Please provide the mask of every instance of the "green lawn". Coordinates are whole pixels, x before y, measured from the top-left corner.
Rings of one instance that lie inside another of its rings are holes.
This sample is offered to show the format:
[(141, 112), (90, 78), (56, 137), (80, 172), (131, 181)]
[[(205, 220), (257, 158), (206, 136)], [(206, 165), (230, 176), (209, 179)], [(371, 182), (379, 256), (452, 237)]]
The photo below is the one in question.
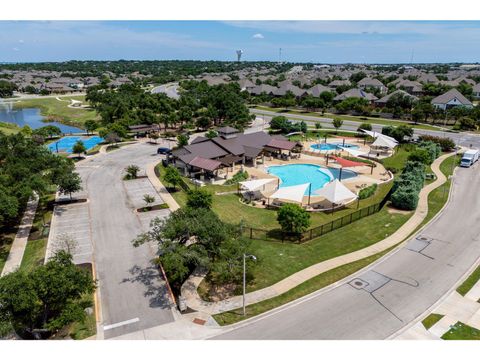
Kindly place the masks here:
[(0, 132), (6, 135), (9, 135), (18, 133), (21, 129), (20, 127), (19, 127), (15, 124), (3, 122), (0, 122)]
[(381, 162), (385, 168), (390, 170), (396, 173), (398, 173), (402, 171), (404, 167), (408, 157), (411, 151), (415, 150), (415, 145), (411, 144), (401, 144), (396, 148), (393, 156), (386, 158), (382, 159)]
[(74, 322), (69, 326), (68, 333), (71, 338), (75, 340), (81, 340), (86, 339), (95, 335), (96, 333), (96, 319), (94, 301), (94, 294), (90, 295), (85, 295), (82, 300), (82, 308), (92, 307), (93, 311), (90, 315), (87, 314), (84, 320), (80, 322)]
[(369, 117), (345, 115), (341, 115), (326, 113), (323, 115), (320, 113), (304, 111), (296, 110), (289, 110), (287, 111), (283, 108), (275, 108), (263, 106), (255, 106), (256, 109), (275, 112), (280, 115), (285, 114), (302, 115), (325, 118), (338, 118), (343, 120), (354, 121), (361, 123), (366, 122), (373, 124), (383, 125), (387, 126), (390, 125), (397, 126), (402, 125), (406, 125), (411, 126), (418, 129), (423, 129), (437, 131), (442, 131), (437, 127), (426, 124), (415, 124), (400, 120), (394, 120), (382, 118)]
[(479, 265), (474, 271), (456, 290), (457, 292), (463, 296), (465, 296), (471, 289), (480, 279), (480, 266)]
[(457, 322), (448, 332), (444, 334), (441, 338), (445, 340), (480, 340), (480, 330), (469, 326), (461, 322)]
[(14, 109), (27, 108), (40, 108), (42, 115), (49, 119), (77, 127), (83, 128), (85, 121), (91, 119), (98, 120), (99, 118), (94, 109), (71, 108), (67, 106), (70, 104), (70, 99), (82, 101), (86, 100), (84, 96), (72, 96), (70, 97), (61, 97), (62, 101), (60, 101), (53, 97), (33, 99), (20, 100), (14, 103)]
[(429, 315), (423, 320), (422, 319), (422, 323), (427, 330), (429, 329), (444, 317), (444, 315), (442, 315), (433, 313)]
[(51, 221), (53, 210), (53, 206), (55, 198), (55, 194), (51, 193), (40, 198), (32, 227), (21, 264), (20, 269), (27, 271), (31, 271), (36, 267), (44, 263), (49, 231), (49, 225)]
[(219, 325), (227, 325), (258, 315), (309, 294), (336, 282), (356, 272), (377, 260), (391, 250), (389, 249), (383, 252), (336, 268), (321, 274), (305, 282), (283, 294), (278, 296), (246, 307), (246, 316), (243, 316), (241, 308), (219, 314), (213, 316)]

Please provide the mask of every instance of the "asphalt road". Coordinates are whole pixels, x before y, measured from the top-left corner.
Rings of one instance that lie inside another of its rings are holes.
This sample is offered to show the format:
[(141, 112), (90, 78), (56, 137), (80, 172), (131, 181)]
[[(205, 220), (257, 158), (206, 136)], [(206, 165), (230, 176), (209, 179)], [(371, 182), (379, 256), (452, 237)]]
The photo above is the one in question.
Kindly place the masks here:
[(480, 197), (475, 195), (480, 185), (480, 166), (478, 162), (473, 168), (459, 168), (454, 179), (451, 202), (440, 216), (426, 227), (416, 239), (412, 239), (403, 247), (379, 262), (361, 272), (356, 279), (347, 278), (332, 289), (322, 290), (284, 307), (265, 314), (242, 325), (233, 326), (231, 330), (213, 339), (385, 339), (398, 331), (422, 314), (448, 292), (475, 263), (480, 256)]
[[(458, 133), (446, 132), (439, 130), (439, 131), (420, 129), (414, 129), (414, 133), (417, 135), (425, 134), (452, 138), (457, 144), (468, 147), (471, 145), (476, 148), (480, 148), (480, 136), (466, 133)], [(333, 129), (332, 119), (326, 118), (303, 115), (291, 114), (280, 114), (293, 121), (304, 121), (310, 123), (320, 122), (322, 124), (322, 128)], [(262, 118), (267, 122), (269, 122), (273, 116), (278, 116), (279, 114), (274, 112), (256, 109), (250, 109), (251, 112)], [(360, 123), (355, 121), (344, 120), (341, 130), (353, 131), (356, 131)], [(372, 128), (374, 131), (381, 132), (383, 126), (378, 124), (372, 124)]]
[[(174, 320), (166, 284), (156, 267), (151, 262), (156, 253), (155, 244), (146, 244), (134, 249), (131, 242), (137, 235), (147, 229), (149, 221), (142, 221), (142, 215), (135, 212), (134, 200), (129, 194), (122, 179), (124, 169), (127, 165), (135, 164), (144, 170), (145, 165), (155, 160), (157, 146), (140, 143), (121, 148), (107, 154), (99, 154), (93, 159), (80, 165), (84, 186), (88, 193), (90, 217), (96, 272), (98, 280), (102, 318), (102, 327), (104, 338), (109, 338), (170, 322)], [(159, 216), (167, 216), (169, 212), (159, 211)]]
[(178, 92), (178, 83), (168, 83), (156, 87), (151, 90), (151, 93), (164, 93), (169, 97), (174, 99), (178, 99), (180, 98), (180, 94)]

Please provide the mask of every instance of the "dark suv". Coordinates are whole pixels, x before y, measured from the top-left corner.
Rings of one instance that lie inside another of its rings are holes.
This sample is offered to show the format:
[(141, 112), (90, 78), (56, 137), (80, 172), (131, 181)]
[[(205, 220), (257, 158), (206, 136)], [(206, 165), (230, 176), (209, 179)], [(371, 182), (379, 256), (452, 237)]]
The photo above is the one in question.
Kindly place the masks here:
[(171, 155), (172, 152), (171, 149), (164, 147), (159, 147), (157, 150), (157, 154), (167, 155)]

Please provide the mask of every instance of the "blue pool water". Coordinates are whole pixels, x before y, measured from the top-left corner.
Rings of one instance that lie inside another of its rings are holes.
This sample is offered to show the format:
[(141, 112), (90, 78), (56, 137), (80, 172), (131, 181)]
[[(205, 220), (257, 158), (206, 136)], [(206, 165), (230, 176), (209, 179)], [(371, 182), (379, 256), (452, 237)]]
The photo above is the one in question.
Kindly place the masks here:
[[(311, 183), (311, 194), (313, 195), (315, 190), (320, 189), (333, 179), (338, 178), (339, 173), (339, 169), (331, 168), (326, 169), (318, 165), (310, 164), (288, 164), (290, 165), (272, 166), (268, 167), (267, 172), (280, 178), (281, 182), (279, 187), (285, 187), (299, 185), (307, 183)], [(350, 170), (342, 169), (342, 180), (356, 176), (358, 175)], [(308, 196), (308, 188), (304, 194)]]
[(103, 138), (96, 136), (87, 137), (75, 136), (71, 136), (67, 137), (64, 137), (54, 142), (47, 145), (49, 149), (53, 152), (57, 152), (57, 147), (59, 152), (63, 152), (72, 153), (72, 149), (76, 142), (80, 139), (84, 144), (85, 148), (88, 150), (92, 148), (103, 141)]
[(312, 144), (310, 147), (314, 149), (323, 151), (330, 150), (341, 150), (342, 146), (344, 148), (356, 149), (360, 148), (358, 147), (360, 146), (347, 143), (346, 142), (343, 146), (343, 143), (324, 143), (318, 144)]

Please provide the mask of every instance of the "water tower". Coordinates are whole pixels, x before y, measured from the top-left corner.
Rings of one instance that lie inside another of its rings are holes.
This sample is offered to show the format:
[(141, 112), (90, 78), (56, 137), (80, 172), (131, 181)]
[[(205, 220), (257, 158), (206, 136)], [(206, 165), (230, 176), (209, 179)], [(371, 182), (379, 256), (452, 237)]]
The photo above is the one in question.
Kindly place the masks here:
[(241, 50), (236, 50), (237, 58), (237, 62), (240, 62), (242, 54), (243, 54), (243, 51)]

